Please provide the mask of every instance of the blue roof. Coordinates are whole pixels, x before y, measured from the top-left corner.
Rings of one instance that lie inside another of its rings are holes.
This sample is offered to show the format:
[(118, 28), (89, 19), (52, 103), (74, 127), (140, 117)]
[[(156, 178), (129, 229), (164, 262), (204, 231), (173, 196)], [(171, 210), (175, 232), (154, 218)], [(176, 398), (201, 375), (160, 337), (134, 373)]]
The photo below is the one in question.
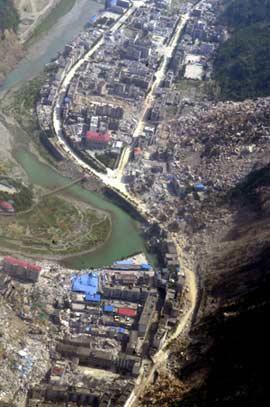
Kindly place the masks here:
[(134, 264), (134, 260), (131, 258), (129, 259), (128, 259), (117, 261), (112, 264), (116, 265), (130, 265)]
[(96, 273), (90, 272), (90, 273), (78, 276), (75, 276), (72, 281), (72, 291), (75, 292), (79, 292), (92, 295), (93, 297), (98, 291), (99, 282), (99, 278)]
[(86, 294), (85, 299), (86, 301), (95, 302), (99, 302), (101, 301), (101, 297), (100, 294), (93, 294), (95, 295), (90, 294)]
[(104, 305), (103, 310), (106, 312), (113, 312), (114, 311), (114, 307), (111, 305)]
[(196, 183), (194, 186), (195, 189), (200, 190), (206, 190), (206, 186), (204, 184), (200, 183)]
[(152, 268), (152, 266), (150, 264), (146, 263), (142, 263), (141, 265), (141, 269), (144, 270), (151, 270)]

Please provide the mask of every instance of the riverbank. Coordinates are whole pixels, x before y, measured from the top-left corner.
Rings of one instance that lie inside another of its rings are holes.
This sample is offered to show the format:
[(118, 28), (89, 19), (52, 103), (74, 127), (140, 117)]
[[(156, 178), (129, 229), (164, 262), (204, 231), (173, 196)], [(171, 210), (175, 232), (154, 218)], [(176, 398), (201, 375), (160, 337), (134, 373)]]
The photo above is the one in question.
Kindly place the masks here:
[[(70, 161), (65, 161), (59, 164), (48, 154), (40, 144), (33, 126), (35, 91), (38, 80), (34, 80), (33, 85), (25, 84), (23, 92), (11, 91), (2, 102), (5, 112), (5, 124), (7, 125), (11, 142), (11, 150), (13, 157), (12, 171), (16, 171), (16, 176), (32, 184), (37, 188), (43, 188), (39, 193), (43, 195), (44, 191), (51, 191), (66, 185), (84, 174)], [(73, 185), (60, 194), (66, 199), (85, 203), (93, 210), (100, 210), (107, 214), (111, 223), (111, 235), (101, 243), (92, 248), (67, 257), (43, 256), (52, 260), (64, 261), (65, 265), (75, 268), (81, 268), (108, 265), (117, 260), (144, 251), (144, 243), (139, 231), (135, 220), (111, 201), (106, 199), (101, 192), (93, 192), (100, 189), (96, 180), (89, 177), (84, 183), (84, 187), (77, 185)]]
[[(27, 49), (27, 53), (20, 61), (12, 71), (7, 75), (0, 88), (0, 92), (6, 91), (22, 82), (24, 82), (36, 76), (42, 72), (45, 65), (51, 61), (65, 46), (69, 42), (83, 30), (86, 23), (95, 15), (96, 15), (101, 7), (102, 6), (93, 0), (77, 0), (71, 9), (68, 12), (65, 4), (66, 15), (60, 15), (63, 11), (63, 7), (57, 15), (59, 19), (55, 20), (55, 16), (50, 17), (49, 23), (46, 23), (47, 28), (50, 24), (51, 27), (47, 33), (43, 26), (43, 30), (42, 36), (36, 38), (34, 43), (31, 43)], [(62, 0), (63, 4), (67, 1), (66, 0)], [(52, 20), (55, 25), (51, 25)], [(14, 63), (12, 65), (14, 68)]]
[(50, 9), (48, 14), (42, 18), (38, 25), (31, 27), (30, 32), (28, 32), (28, 38), (24, 40), (26, 48), (32, 45), (36, 41), (40, 39), (44, 34), (48, 33), (50, 29), (52, 29), (54, 25), (58, 23), (59, 19), (64, 16), (71, 11), (77, 1), (81, 0), (61, 0), (51, 9)]

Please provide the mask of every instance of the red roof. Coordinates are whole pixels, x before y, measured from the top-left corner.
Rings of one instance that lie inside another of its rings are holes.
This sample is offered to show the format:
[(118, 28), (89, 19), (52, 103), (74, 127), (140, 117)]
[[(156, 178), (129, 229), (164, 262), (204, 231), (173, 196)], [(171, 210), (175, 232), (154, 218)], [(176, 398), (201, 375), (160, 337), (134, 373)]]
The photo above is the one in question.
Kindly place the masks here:
[(136, 310), (129, 308), (118, 308), (118, 312), (117, 310), (118, 315), (120, 315), (130, 317), (135, 317), (136, 315)]
[(0, 207), (7, 210), (13, 209), (11, 210), (15, 209), (13, 207), (13, 205), (6, 201), (0, 200)]
[(17, 259), (13, 257), (9, 256), (5, 256), (4, 258), (4, 262), (15, 266), (19, 266), (28, 270), (33, 270), (39, 272), (43, 269), (39, 266), (35, 264), (27, 262), (27, 261), (21, 259)]
[(108, 133), (103, 134), (98, 132), (92, 131), (88, 131), (86, 135), (86, 139), (89, 141), (91, 141), (101, 143), (108, 143), (111, 139), (111, 135)]
[(134, 150), (134, 154), (137, 154), (138, 155), (142, 153), (142, 149), (139, 147), (135, 147)]

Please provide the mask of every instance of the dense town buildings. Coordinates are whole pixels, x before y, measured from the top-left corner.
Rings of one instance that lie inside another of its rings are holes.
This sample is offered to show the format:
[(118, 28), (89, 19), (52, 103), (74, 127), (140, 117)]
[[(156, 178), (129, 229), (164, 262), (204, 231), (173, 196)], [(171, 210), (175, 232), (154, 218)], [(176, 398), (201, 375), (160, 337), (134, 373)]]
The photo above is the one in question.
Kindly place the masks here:
[[(180, 290), (177, 284), (170, 283), (169, 293), (176, 302), (170, 305), (170, 301), (161, 289), (159, 273), (149, 264), (143, 255), (117, 262), (106, 268), (77, 272), (46, 264), (41, 266), (8, 256), (4, 257), (1, 268), (1, 294), (12, 302), (10, 295), (12, 286), (14, 293), (24, 286), (28, 295), (22, 301), (29, 304), (26, 312), (24, 305), (18, 313), (19, 317), (25, 321), (33, 321), (36, 308), (30, 303), (41, 294), (46, 296), (46, 304), (50, 342), (49, 363), (51, 367), (40, 383), (29, 388), (27, 405), (32, 407), (36, 403), (41, 406), (51, 402), (59, 403), (73, 400), (80, 405), (88, 405), (107, 406), (113, 402), (115, 406), (123, 406), (136, 380), (152, 354), (158, 349), (162, 340), (176, 324), (179, 313), (173, 311), (173, 307), (179, 307), (184, 281), (182, 281)], [(21, 383), (29, 378), (35, 368), (33, 363), (26, 368), (16, 367)], [(23, 348), (19, 351), (21, 360), (33, 360), (33, 353)], [(163, 276), (163, 284), (168, 284), (169, 274)], [(108, 388), (108, 392), (104, 392), (104, 388)], [(61, 276), (59, 281), (58, 270)]]

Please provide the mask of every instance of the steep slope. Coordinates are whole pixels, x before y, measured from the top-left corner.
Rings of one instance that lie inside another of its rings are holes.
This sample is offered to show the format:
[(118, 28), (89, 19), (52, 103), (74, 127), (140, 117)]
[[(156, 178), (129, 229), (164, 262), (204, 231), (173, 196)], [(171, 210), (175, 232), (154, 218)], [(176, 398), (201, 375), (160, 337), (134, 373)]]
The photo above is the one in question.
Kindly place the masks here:
[(220, 22), (229, 28), (230, 38), (223, 44), (219, 48), (215, 59), (214, 66), (215, 77), (220, 87), (221, 99), (243, 100), (250, 97), (267, 96), (270, 94), (270, 72), (269, 68), (270, 58), (270, 0), (265, 0), (261, 1), (255, 0), (232, 0), (224, 3), (226, 4), (224, 12), (220, 18)]
[(18, 41), (17, 32), (18, 27), (19, 23), (19, 15), (15, 6), (13, 0), (0, 0), (0, 32), (1, 36), (0, 43), (0, 83), (6, 74), (16, 63), (23, 55), (22, 47)]
[(13, 2), (13, 0), (0, 0), (0, 30), (2, 34), (3, 34), (5, 30), (12, 30), (16, 32), (19, 22), (19, 16)]
[[(202, 244), (193, 248), (198, 254), (197, 260), (201, 286), (197, 315), (195, 315), (189, 340), (179, 341), (173, 345), (169, 363), (171, 372), (166, 378), (161, 374), (154, 386), (150, 387), (141, 402), (141, 406), (184, 407), (235, 407), (245, 406), (256, 407), (268, 404), (268, 376), (264, 373), (270, 359), (269, 344), (270, 336), (267, 324), (270, 306), (270, 164), (257, 170), (253, 170), (244, 180), (226, 194), (232, 218), (227, 228), (222, 230), (223, 219), (220, 219), (220, 229), (216, 226), (213, 234), (203, 241), (202, 237), (197, 241)], [(212, 207), (213, 218), (219, 214), (218, 207), (215, 212)]]
[(201, 306), (199, 317), (192, 330), (192, 340), (182, 361), (182, 367), (178, 372), (179, 377), (184, 381), (194, 380), (200, 371), (205, 370), (205, 381), (194, 386), (179, 402), (175, 402), (173, 406), (229, 406), (254, 406), (266, 405), (269, 398), (268, 389), (268, 381), (264, 368), (268, 365), (270, 357), (269, 346), (270, 335), (267, 327), (267, 323), (270, 307), (270, 216), (269, 208), (270, 200), (270, 166), (250, 173), (243, 183), (232, 191), (231, 200), (232, 206), (237, 208), (235, 215), (234, 226), (218, 245), (213, 247), (212, 252), (204, 264), (206, 275), (204, 300)]

